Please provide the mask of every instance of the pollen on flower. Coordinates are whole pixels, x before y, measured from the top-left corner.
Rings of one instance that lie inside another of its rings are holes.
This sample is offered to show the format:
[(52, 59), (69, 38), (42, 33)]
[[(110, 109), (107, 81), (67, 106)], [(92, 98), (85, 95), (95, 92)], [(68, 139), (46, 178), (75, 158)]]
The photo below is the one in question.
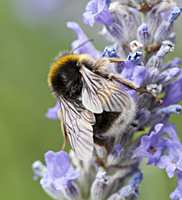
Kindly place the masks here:
[(152, 146), (149, 148), (154, 152), (156, 152), (156, 148)]

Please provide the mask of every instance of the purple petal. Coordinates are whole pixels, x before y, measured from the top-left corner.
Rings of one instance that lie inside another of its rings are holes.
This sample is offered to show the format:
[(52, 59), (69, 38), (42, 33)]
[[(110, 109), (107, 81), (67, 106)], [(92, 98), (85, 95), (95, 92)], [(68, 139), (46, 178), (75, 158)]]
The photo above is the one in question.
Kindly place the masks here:
[(108, 26), (112, 24), (113, 22), (112, 17), (111, 19), (111, 15), (106, 4), (105, 0), (99, 0), (98, 3), (98, 12), (99, 13), (95, 14), (94, 19), (98, 22), (106, 26)]
[(104, 24), (102, 25), (108, 26), (112, 24), (113, 23), (110, 12), (109, 13), (108, 7), (105, 1), (106, 0), (93, 0), (87, 3), (85, 10), (87, 12), (83, 13), (84, 23), (88, 24), (88, 22), (90, 26), (93, 26), (95, 22), (95, 20), (99, 23)]
[(174, 172), (176, 168), (176, 167), (175, 163), (172, 163), (166, 167), (166, 171), (167, 173), (169, 178), (172, 178), (174, 176)]
[(141, 139), (141, 145), (146, 149), (148, 149), (150, 146), (150, 137), (148, 136), (143, 136)]
[(124, 68), (120, 75), (121, 75), (121, 77), (131, 80), (131, 79), (134, 69), (135, 66), (133, 62), (128, 60), (125, 60), (124, 63)]
[(55, 104), (55, 107), (51, 108), (48, 108), (46, 115), (47, 118), (52, 119), (58, 119), (58, 112), (60, 108), (60, 104), (57, 100), (56, 106)]
[(48, 174), (44, 175), (40, 181), (40, 184), (43, 185), (47, 185), (51, 184), (54, 180), (54, 179), (51, 175), (50, 173), (46, 173)]
[(65, 178), (68, 180), (72, 180), (78, 178), (81, 174), (79, 172), (75, 171), (73, 167), (70, 166), (70, 167), (66, 174)]
[(177, 187), (172, 193), (170, 193), (169, 197), (172, 199), (178, 199), (182, 200), (182, 188), (181, 187)]
[(168, 124), (166, 124), (163, 130), (164, 132), (168, 134), (170, 139), (173, 141), (178, 143), (181, 144), (180, 142), (180, 138), (179, 140), (177, 133), (177, 129), (176, 126), (172, 123)]
[(168, 156), (166, 155), (164, 155), (164, 157), (163, 155), (157, 165), (158, 168), (162, 169), (166, 168), (166, 165), (169, 161), (170, 163), (170, 160)]
[(59, 178), (55, 179), (53, 183), (56, 189), (56, 190), (60, 190), (60, 189), (68, 187), (67, 186), (67, 184), (68, 180), (63, 177), (61, 178)]
[(178, 176), (178, 180), (177, 183), (178, 181), (178, 186), (180, 186), (182, 190), (182, 171), (177, 171), (179, 172), (175, 172)]
[(142, 66), (138, 65), (136, 66), (135, 66), (132, 76), (131, 81), (138, 87), (140, 87), (142, 84), (145, 78), (146, 72), (146, 68)]
[[(171, 104), (175, 104), (182, 100), (182, 69), (181, 69), (178, 77), (168, 88), (166, 92), (166, 94), (164, 98), (165, 103), (162, 105), (167, 106)], [(174, 95), (171, 95), (172, 94)]]
[(146, 151), (141, 144), (135, 151), (135, 153), (136, 157), (143, 158), (143, 157), (147, 157), (147, 155), (148, 155)]
[[(72, 49), (76, 48), (77, 47), (83, 43), (88, 40), (88, 38), (77, 23), (75, 22), (67, 22), (67, 27), (70, 28), (76, 32), (78, 39), (73, 42), (72, 43)], [(99, 53), (92, 44), (91, 42), (87, 42), (87, 43), (83, 45), (74, 51), (74, 53), (78, 54), (81, 53), (85, 53), (90, 55), (94, 58), (97, 58), (99, 54)]]
[(92, 28), (95, 22), (93, 14), (90, 12), (85, 12), (84, 14), (83, 12), (84, 23), (86, 24), (90, 23), (89, 24)]
[(49, 151), (45, 153), (45, 159), (47, 167), (50, 173), (53, 177), (59, 178), (63, 176), (64, 176), (64, 175), (68, 170), (70, 166), (70, 162), (69, 157), (67, 153), (61, 150), (61, 151), (56, 153), (52, 151)]

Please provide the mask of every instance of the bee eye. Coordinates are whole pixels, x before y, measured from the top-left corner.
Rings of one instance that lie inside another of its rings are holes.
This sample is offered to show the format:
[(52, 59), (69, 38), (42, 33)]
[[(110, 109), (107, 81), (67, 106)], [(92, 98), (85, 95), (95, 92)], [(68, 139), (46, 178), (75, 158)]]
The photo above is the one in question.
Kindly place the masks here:
[(81, 64), (79, 63), (78, 63), (75, 65), (79, 68), (81, 68)]

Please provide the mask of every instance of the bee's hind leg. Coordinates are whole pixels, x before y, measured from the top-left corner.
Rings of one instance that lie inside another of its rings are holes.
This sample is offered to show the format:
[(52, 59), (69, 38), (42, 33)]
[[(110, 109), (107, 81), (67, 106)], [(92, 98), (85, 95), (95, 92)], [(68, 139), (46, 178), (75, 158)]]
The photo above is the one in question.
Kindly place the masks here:
[(109, 80), (113, 80), (124, 85), (130, 89), (134, 90), (141, 93), (146, 93), (152, 95), (156, 100), (160, 102), (161, 105), (164, 101), (160, 99), (157, 95), (148, 90), (141, 88), (139, 88), (130, 81), (130, 80), (123, 78), (116, 74), (113, 74), (109, 73), (111, 74), (107, 74), (107, 76)]

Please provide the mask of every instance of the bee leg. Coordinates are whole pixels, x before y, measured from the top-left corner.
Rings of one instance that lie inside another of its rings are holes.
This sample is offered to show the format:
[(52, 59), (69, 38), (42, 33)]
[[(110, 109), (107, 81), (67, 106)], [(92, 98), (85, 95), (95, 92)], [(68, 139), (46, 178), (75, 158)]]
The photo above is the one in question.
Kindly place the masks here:
[(155, 97), (156, 100), (160, 102), (161, 105), (164, 101), (160, 99), (157, 95), (148, 90), (141, 88), (139, 88), (133, 84), (130, 80), (123, 78), (116, 74), (110, 74), (112, 73), (108, 74), (107, 75), (107, 76), (109, 80), (113, 80), (124, 85), (129, 88), (138, 92), (142, 93), (146, 93), (152, 95), (154, 97)]
[(67, 143), (67, 135), (65, 134), (63, 134), (64, 140), (64, 141), (62, 148), (63, 152), (65, 148)]

